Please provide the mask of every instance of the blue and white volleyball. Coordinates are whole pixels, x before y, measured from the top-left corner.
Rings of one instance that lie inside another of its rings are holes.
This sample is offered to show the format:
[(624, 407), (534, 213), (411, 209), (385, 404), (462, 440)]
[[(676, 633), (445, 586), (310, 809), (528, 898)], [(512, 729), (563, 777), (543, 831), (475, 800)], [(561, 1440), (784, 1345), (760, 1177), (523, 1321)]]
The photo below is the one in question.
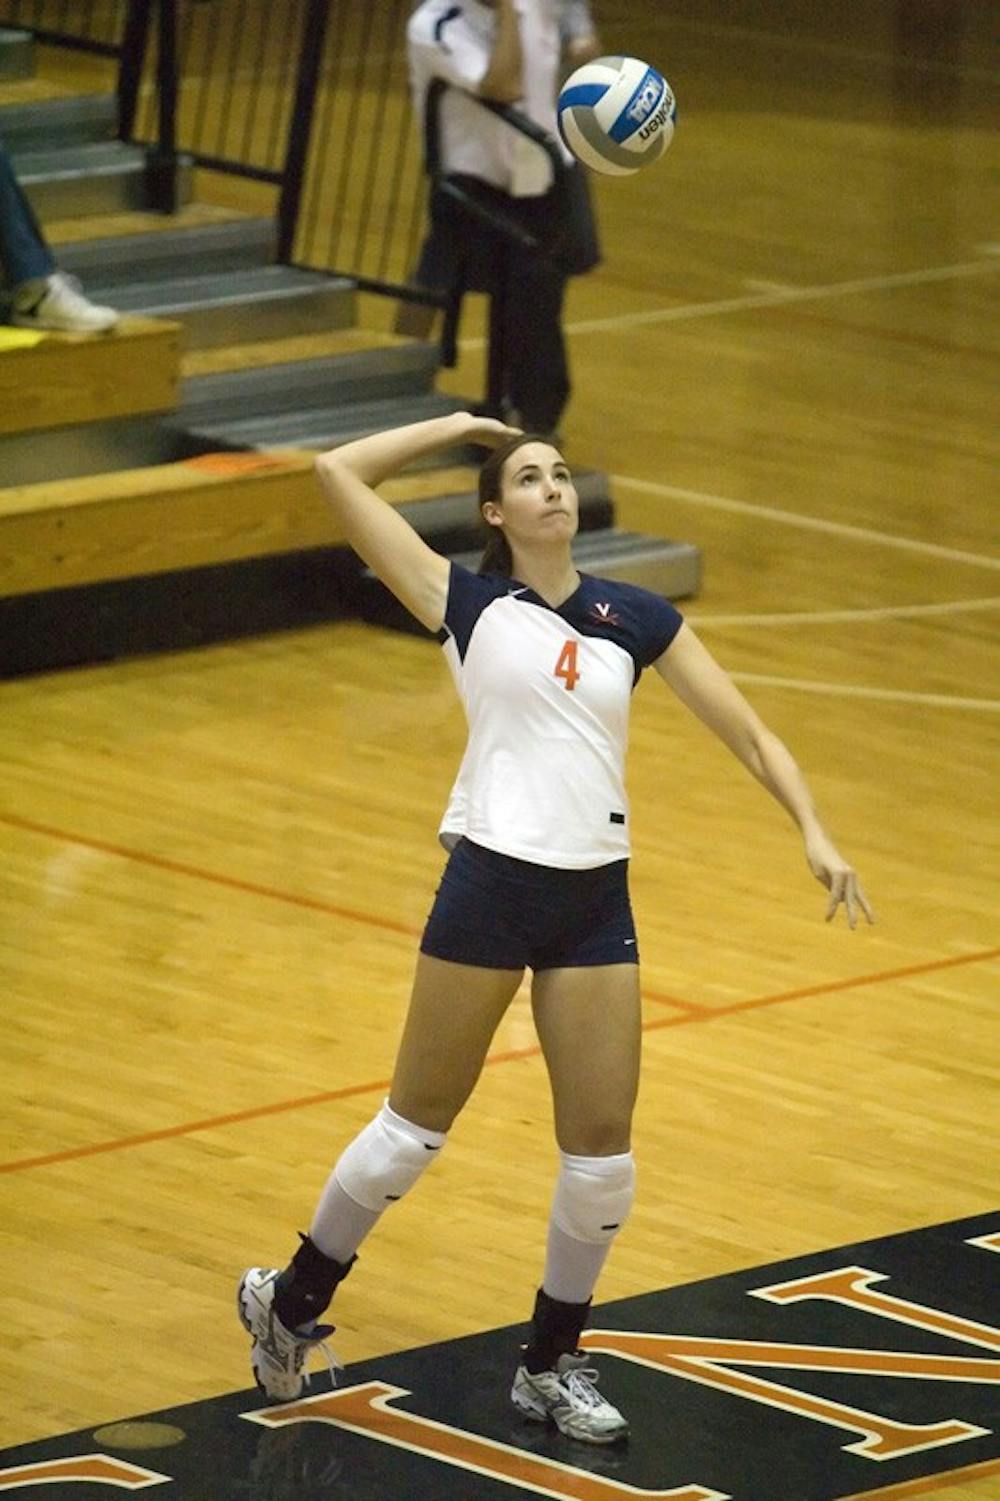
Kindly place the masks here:
[(627, 175), (660, 158), (673, 138), (677, 106), (670, 86), (659, 72), (636, 57), (604, 56), (581, 66), (569, 76), (559, 95), (557, 115), (561, 137), (575, 157), (594, 171), (611, 175)]

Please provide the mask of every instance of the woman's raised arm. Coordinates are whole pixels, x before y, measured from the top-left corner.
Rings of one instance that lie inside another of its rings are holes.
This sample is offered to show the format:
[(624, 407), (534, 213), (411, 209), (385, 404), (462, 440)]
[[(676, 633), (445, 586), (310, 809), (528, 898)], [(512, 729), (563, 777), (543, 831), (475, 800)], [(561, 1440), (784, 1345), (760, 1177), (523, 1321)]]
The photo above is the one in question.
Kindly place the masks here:
[(375, 486), (420, 458), (465, 442), (494, 446), (514, 432), (499, 421), (458, 412), (358, 439), (317, 457), (315, 467), (320, 484), (342, 527), (346, 540), (399, 600), (428, 630), (437, 631), (444, 622), (449, 576), (448, 561), (428, 546), (394, 508), (376, 493)]

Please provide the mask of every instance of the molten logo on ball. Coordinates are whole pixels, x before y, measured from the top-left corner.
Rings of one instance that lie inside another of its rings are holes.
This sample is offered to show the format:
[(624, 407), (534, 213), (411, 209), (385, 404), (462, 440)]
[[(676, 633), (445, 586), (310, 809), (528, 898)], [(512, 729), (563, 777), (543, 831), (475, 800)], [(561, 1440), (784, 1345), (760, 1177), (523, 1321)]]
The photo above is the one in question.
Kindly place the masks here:
[(669, 120), (669, 109), (665, 102), (654, 118), (640, 128), (639, 135), (641, 139), (647, 139), (663, 126)]

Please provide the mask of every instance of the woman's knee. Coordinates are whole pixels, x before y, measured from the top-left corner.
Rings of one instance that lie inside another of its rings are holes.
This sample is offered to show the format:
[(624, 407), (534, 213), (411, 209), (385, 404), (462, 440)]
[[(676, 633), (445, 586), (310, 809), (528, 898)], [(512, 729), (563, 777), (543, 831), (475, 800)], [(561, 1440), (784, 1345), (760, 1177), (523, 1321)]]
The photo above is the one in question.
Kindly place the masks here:
[(400, 1116), (425, 1131), (447, 1133), (451, 1128), (467, 1097), (460, 1099), (448, 1098), (421, 1089), (411, 1090), (394, 1082), (388, 1097), (388, 1102), (392, 1110)]
[(563, 1153), (552, 1210), (553, 1222), (570, 1238), (587, 1243), (600, 1244), (608, 1242), (618, 1233), (628, 1216), (634, 1199), (636, 1177), (634, 1160), (630, 1152), (595, 1157)]
[(558, 1145), (562, 1151), (573, 1155), (595, 1158), (608, 1157), (629, 1152), (631, 1139), (631, 1119), (608, 1119), (584, 1122), (557, 1131)]
[(357, 1135), (340, 1156), (334, 1170), (336, 1180), (342, 1190), (357, 1204), (377, 1214), (407, 1193), (445, 1144), (446, 1133), (423, 1125), (402, 1114), (386, 1100), (377, 1116)]

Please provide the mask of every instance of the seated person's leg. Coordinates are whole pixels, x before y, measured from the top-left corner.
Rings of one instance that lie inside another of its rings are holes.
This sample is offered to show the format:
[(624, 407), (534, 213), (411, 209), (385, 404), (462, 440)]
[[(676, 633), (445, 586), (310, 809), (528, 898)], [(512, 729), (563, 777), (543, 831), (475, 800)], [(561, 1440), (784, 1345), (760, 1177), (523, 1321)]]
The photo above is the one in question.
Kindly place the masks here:
[(9, 156), (0, 142), (0, 269), (10, 307), (8, 320), (17, 326), (68, 332), (105, 332), (118, 322), (118, 314), (111, 308), (94, 304), (84, 296), (75, 280), (60, 272), (31, 206), (18, 181)]

